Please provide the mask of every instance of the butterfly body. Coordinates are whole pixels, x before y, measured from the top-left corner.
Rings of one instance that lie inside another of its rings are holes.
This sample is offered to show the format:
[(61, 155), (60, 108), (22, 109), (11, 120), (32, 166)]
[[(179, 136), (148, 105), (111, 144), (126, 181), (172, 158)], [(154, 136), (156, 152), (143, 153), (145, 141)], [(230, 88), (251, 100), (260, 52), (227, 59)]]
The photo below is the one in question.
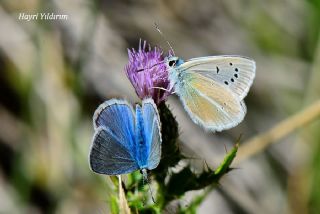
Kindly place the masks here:
[(185, 109), (193, 121), (209, 131), (220, 131), (234, 127), (242, 121), (246, 112), (246, 108), (243, 99), (246, 95), (253, 81), (255, 74), (255, 63), (253, 60), (239, 56), (210, 56), (190, 59), (185, 62), (177, 57), (169, 57), (167, 60), (167, 66), (170, 67), (169, 72), (169, 78), (171, 86), (182, 102)]
[(132, 107), (126, 101), (113, 99), (100, 105), (96, 111), (93, 118), (95, 133), (89, 155), (89, 164), (91, 169), (97, 173), (111, 175), (117, 175), (129, 173), (138, 170), (143, 170), (145, 173), (145, 169), (152, 170), (158, 165), (161, 155), (161, 145), (160, 122), (159, 116), (155, 105), (152, 99), (143, 100), (142, 107), (136, 105), (136, 111), (134, 112)]

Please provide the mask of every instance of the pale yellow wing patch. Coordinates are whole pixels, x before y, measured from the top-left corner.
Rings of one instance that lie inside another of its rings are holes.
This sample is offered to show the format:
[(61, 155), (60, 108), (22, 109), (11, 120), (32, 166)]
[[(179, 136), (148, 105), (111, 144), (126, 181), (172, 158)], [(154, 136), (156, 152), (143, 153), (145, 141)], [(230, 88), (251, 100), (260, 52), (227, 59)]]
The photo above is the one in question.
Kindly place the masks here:
[(215, 131), (219, 131), (233, 127), (240, 123), (243, 119), (246, 111), (244, 104), (237, 99), (236, 95), (229, 90), (222, 86), (218, 83), (202, 75), (194, 73), (184, 80), (188, 80), (186, 81), (181, 92), (180, 97), (183, 103), (186, 110), (189, 114), (194, 122), (198, 124), (203, 126), (206, 130)]

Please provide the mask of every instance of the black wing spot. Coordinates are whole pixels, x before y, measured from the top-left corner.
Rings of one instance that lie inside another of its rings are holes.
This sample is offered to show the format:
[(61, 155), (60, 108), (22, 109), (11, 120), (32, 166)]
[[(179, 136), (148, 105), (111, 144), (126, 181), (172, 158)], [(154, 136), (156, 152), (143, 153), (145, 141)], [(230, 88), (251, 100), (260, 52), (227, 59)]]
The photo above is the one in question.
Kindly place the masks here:
[(225, 105), (226, 107), (226, 103), (222, 103)]
[(218, 74), (220, 70), (219, 69), (216, 65), (216, 67), (217, 71), (216, 69), (217, 74)]
[(238, 72), (238, 68), (235, 68), (235, 71)]
[(231, 82), (234, 82), (234, 80), (235, 79), (231, 78)]
[(234, 74), (234, 77), (238, 78), (238, 74)]
[(227, 81), (223, 82), (227, 85), (229, 84)]
[(230, 64), (229, 62), (230, 66), (234, 65), (230, 62)]
[(170, 62), (169, 60), (169, 66), (171, 67), (175, 65), (176, 61), (175, 60), (171, 60)]

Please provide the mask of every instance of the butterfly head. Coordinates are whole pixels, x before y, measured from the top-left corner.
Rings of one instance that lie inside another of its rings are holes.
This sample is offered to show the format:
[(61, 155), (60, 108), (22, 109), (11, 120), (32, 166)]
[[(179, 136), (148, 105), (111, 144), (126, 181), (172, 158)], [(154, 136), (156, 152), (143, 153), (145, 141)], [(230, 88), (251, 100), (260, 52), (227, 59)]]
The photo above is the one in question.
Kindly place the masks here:
[(175, 56), (171, 56), (171, 57), (166, 58), (167, 65), (171, 68), (177, 67), (178, 66), (184, 63), (184, 61), (180, 58)]

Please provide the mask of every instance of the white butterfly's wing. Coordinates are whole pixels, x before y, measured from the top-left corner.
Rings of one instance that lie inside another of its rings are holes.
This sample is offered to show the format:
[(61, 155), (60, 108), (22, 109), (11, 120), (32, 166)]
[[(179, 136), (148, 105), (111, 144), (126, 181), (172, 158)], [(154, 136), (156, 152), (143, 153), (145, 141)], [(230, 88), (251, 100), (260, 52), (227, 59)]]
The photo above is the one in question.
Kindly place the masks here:
[(219, 83), (226, 88), (228, 88), (236, 95), (238, 100), (242, 100), (247, 94), (255, 76), (255, 68), (256, 70), (255, 62), (251, 59), (239, 56), (210, 56), (208, 57), (203, 57), (191, 59), (187, 61), (178, 67), (179, 72), (197, 73), (214, 81)]
[(246, 112), (246, 108), (243, 102), (238, 100), (238, 98), (236, 94), (219, 82), (214, 80), (213, 79), (195, 72), (189, 72), (182, 75), (175, 86), (178, 94), (186, 110), (194, 122), (200, 125), (209, 131), (220, 131), (234, 127), (242, 121)]

